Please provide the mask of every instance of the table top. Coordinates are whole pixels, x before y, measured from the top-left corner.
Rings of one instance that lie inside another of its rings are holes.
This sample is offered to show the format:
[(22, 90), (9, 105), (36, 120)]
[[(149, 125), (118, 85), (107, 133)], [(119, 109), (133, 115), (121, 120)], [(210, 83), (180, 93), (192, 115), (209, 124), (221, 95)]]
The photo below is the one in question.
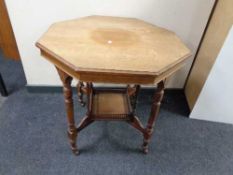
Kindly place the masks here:
[(71, 64), (78, 69), (93, 70), (99, 69), (110, 70), (142, 72), (147, 72), (157, 74), (161, 72), (186, 58), (190, 54), (189, 50), (176, 35), (172, 32), (137, 19), (100, 16), (91, 16), (78, 19), (55, 23), (49, 29), (39, 40), (38, 43)]
[(36, 44), (43, 52), (52, 57), (54, 62), (58, 61), (69, 67), (75, 72), (102, 72), (132, 74), (152, 75), (157, 76), (183, 62), (186, 58), (190, 56), (190, 51), (176, 35), (175, 33), (165, 29), (134, 18), (127, 18), (103, 16), (90, 16), (82, 18), (60, 22), (51, 25), (46, 33), (40, 38)]

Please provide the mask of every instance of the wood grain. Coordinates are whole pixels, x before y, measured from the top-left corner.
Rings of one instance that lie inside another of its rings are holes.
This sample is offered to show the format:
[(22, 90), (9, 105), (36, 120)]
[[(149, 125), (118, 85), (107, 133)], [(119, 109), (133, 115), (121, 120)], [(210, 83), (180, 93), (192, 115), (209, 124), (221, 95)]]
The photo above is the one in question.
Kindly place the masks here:
[(0, 0), (0, 45), (2, 50), (5, 57), (17, 60), (20, 59), (20, 55), (19, 54), (18, 49), (14, 35), (11, 24), (8, 14), (6, 6), (4, 0)]
[(184, 60), (181, 62), (175, 65), (159, 75), (152, 75), (144, 73), (129, 73), (118, 71), (114, 71), (110, 72), (105, 70), (93, 71), (76, 71), (74, 66), (65, 61), (64, 62), (62, 58), (57, 59), (58, 56), (55, 57), (54, 54), (50, 54), (48, 53), (46, 48), (43, 48), (43, 46), (39, 46), (42, 47), (41, 51), (41, 55), (45, 58), (47, 59), (55, 65), (60, 69), (64, 71), (71, 76), (81, 81), (86, 82), (108, 83), (115, 83), (122, 84), (120, 83), (133, 84), (155, 84), (164, 79), (168, 77), (178, 70), (184, 65), (186, 60)]
[(105, 114), (108, 115), (124, 114), (128, 114), (129, 112), (128, 108), (127, 107), (127, 100), (125, 95), (121, 93), (114, 93), (107, 92), (103, 93), (100, 93), (95, 95), (93, 99), (93, 115)]
[(202, 43), (196, 58), (185, 88), (185, 92), (190, 109), (193, 108), (200, 93), (208, 76), (211, 69), (217, 57), (227, 35), (233, 23), (233, 9), (232, 11), (233, 4), (233, 0), (222, 0), (217, 2), (216, 6), (211, 19)]
[(140, 20), (129, 18), (95, 16), (91, 16), (78, 19), (56, 23), (52, 25), (44, 35), (38, 40), (37, 45), (39, 48), (45, 51), (51, 55), (72, 66), (76, 72), (80, 71), (97, 72), (117, 72), (158, 75), (186, 59), (190, 55), (190, 51), (174, 33), (165, 29), (153, 25)]

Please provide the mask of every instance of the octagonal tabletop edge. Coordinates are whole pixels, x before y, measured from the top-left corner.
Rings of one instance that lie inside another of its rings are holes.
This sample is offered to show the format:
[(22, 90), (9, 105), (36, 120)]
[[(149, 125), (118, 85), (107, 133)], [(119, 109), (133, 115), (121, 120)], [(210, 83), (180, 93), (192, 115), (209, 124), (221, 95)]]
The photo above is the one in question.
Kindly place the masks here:
[(89, 16), (82, 18), (60, 22), (53, 24), (43, 36), (37, 41), (36, 45), (42, 50), (72, 68), (76, 71), (115, 72), (142, 74), (158, 75), (178, 64), (186, 60), (191, 54), (190, 50), (185, 45), (175, 34), (175, 33), (165, 29), (134, 18), (127, 18), (104, 16)]

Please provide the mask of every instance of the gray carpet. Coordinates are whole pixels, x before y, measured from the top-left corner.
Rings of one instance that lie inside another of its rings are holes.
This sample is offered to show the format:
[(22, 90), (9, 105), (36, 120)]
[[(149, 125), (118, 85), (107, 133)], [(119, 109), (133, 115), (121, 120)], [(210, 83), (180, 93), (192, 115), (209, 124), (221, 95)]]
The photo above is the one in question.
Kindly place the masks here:
[[(10, 96), (5, 100), (0, 108), (0, 175), (60, 175), (84, 175), (102, 175), (106, 174), (117, 175), (122, 174), (127, 175), (131, 174), (136, 175), (161, 175), (187, 175), (204, 175), (208, 174), (213, 175), (233, 175), (233, 125), (215, 123), (189, 119), (187, 105), (184, 96), (180, 91), (167, 93), (164, 98), (160, 114), (156, 124), (148, 155), (144, 155), (140, 149), (142, 142), (142, 137), (140, 133), (125, 123), (117, 122), (97, 122), (91, 125), (80, 133), (78, 139), (78, 144), (80, 151), (80, 156), (75, 156), (71, 153), (66, 135), (66, 121), (62, 94), (58, 93), (28, 93), (24, 86), (25, 80), (21, 73), (10, 76), (12, 74), (6, 69), (2, 69), (7, 76), (5, 78), (8, 90), (10, 90)], [(140, 118), (145, 123), (148, 115), (151, 101), (151, 91), (145, 91), (140, 95), (137, 113)], [(76, 120), (80, 121), (81, 117), (85, 112), (84, 108), (77, 104), (76, 109)], [(17, 63), (12, 67), (17, 71), (22, 72), (21, 64)], [(4, 67), (1, 61), (0, 68)]]
[(13, 94), (12, 93), (17, 91), (21, 88), (26, 84), (26, 81), (24, 73), (21, 62), (20, 61), (16, 61), (11, 59), (8, 59), (4, 58), (2, 51), (0, 49), (0, 71), (1, 73), (6, 86), (6, 88), (9, 94)]
[(2, 97), (0, 94), (0, 108), (6, 99), (6, 97)]

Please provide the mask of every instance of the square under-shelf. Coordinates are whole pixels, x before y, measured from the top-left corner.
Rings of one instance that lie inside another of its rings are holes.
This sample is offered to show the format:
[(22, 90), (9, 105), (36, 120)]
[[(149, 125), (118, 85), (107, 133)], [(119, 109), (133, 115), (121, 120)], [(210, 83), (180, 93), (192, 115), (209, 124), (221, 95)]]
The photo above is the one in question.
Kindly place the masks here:
[(98, 93), (94, 94), (93, 98), (92, 115), (95, 119), (100, 120), (108, 119), (125, 120), (129, 119), (129, 117), (131, 113), (131, 108), (128, 96), (124, 93), (112, 92), (100, 92), (102, 93)]

